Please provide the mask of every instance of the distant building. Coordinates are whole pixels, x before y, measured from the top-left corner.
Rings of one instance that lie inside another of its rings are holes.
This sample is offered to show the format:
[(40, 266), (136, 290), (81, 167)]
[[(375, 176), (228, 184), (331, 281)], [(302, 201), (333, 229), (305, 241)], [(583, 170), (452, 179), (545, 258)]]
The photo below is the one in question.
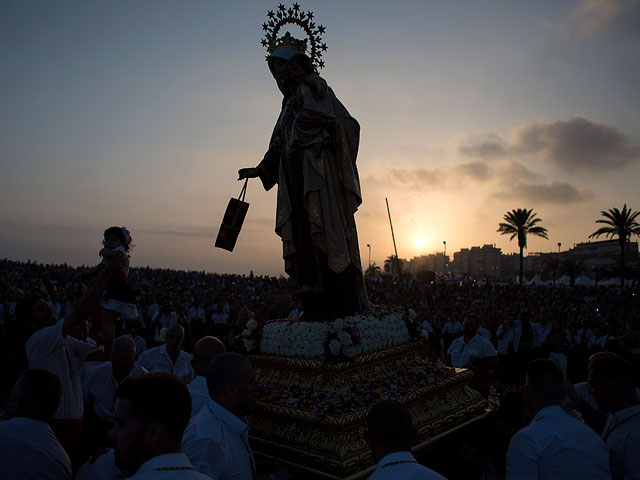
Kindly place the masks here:
[(442, 253), (434, 253), (436, 254), (431, 254), (415, 257), (409, 261), (409, 271), (414, 275), (422, 271), (432, 271), (439, 275), (441, 275), (450, 270), (446, 267), (449, 262), (449, 256), (446, 256)]
[(477, 246), (469, 248), (464, 248), (459, 251), (454, 253), (453, 270), (454, 275), (480, 275), (489, 278), (497, 278), (501, 276), (501, 250), (490, 244), (486, 244), (481, 247)]
[[(617, 239), (604, 241), (587, 242), (575, 244), (573, 248), (568, 251), (567, 255), (577, 260), (581, 261), (588, 271), (596, 269), (611, 269), (619, 266), (620, 260), (620, 247)], [(630, 266), (637, 264), (639, 259), (638, 250), (638, 242), (629, 242), (625, 247), (625, 263)]]

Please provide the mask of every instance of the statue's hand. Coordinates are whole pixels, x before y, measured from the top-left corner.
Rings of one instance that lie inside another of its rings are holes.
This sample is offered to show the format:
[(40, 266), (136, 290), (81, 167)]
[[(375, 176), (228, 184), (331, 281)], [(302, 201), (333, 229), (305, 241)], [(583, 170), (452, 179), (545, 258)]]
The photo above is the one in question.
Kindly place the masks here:
[(241, 180), (247, 178), (255, 178), (259, 176), (259, 172), (258, 168), (241, 168), (243, 169), (239, 169), (238, 174), (239, 175), (238, 180)]

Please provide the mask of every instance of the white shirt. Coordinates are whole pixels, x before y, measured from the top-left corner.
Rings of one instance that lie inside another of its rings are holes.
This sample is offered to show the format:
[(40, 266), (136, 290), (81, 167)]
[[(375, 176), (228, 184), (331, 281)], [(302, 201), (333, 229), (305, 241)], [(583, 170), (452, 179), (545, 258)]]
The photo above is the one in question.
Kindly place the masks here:
[(210, 398), (207, 384), (205, 376), (196, 376), (194, 380), (187, 385), (191, 398), (192, 405), (191, 418), (198, 414), (201, 410), (208, 402)]
[(479, 327), (477, 331), (477, 333), (486, 338), (490, 340), (491, 340), (491, 332), (487, 329), (483, 327)]
[[(92, 370), (87, 379), (83, 384), (83, 388), (85, 403), (92, 402), (95, 413), (102, 419), (110, 422), (114, 422), (116, 391), (119, 385), (113, 375), (112, 362), (107, 362), (102, 365)], [(149, 372), (136, 361), (128, 376), (136, 376)]]
[(148, 460), (140, 466), (135, 475), (128, 477), (132, 480), (211, 480), (211, 477), (195, 471), (188, 458), (183, 453), (172, 453), (157, 456)]
[(445, 334), (452, 334), (459, 333), (463, 331), (463, 326), (460, 322), (456, 321), (455, 322), (449, 321), (444, 324), (444, 325), (442, 329), (442, 333)]
[(175, 365), (166, 350), (166, 344), (147, 350), (138, 357), (138, 362), (150, 372), (166, 372), (171, 373), (179, 377), (186, 384), (190, 383), (194, 377), (194, 373), (191, 364), (191, 359), (188, 353), (180, 350)]
[(452, 366), (459, 368), (471, 365), (472, 361), (477, 358), (485, 358), (497, 355), (496, 351), (491, 342), (487, 339), (477, 334), (466, 343), (463, 336), (456, 338), (451, 344), (447, 352), (451, 357)]
[(395, 452), (385, 456), (381, 459), (372, 475), (367, 478), (369, 480), (446, 480), (446, 478), (424, 466), (418, 463), (411, 453), (406, 450), (401, 452)]
[(223, 312), (221, 313), (214, 313), (211, 315), (211, 319), (214, 324), (227, 324), (229, 315)]
[(610, 453), (610, 464), (614, 479), (635, 480), (640, 479), (640, 404), (624, 409), (610, 415), (604, 428), (602, 437), (605, 441)]
[(120, 469), (115, 465), (114, 450), (110, 448), (108, 452), (98, 457), (93, 464), (85, 463), (78, 472), (75, 480), (121, 480), (129, 477), (128, 470)]
[(68, 456), (48, 424), (44, 422), (23, 417), (16, 417), (0, 423), (0, 475), (4, 479), (35, 480), (64, 480), (71, 479), (72, 470), (70, 461)]
[(556, 480), (560, 479), (605, 480), (611, 479), (607, 449), (601, 438), (590, 428), (566, 414), (559, 406), (550, 406), (542, 409), (537, 413), (529, 425), (515, 434), (511, 440), (507, 454), (507, 480)]
[(145, 340), (142, 336), (138, 335), (134, 337), (130, 334), (127, 335), (132, 338), (134, 341), (136, 349), (136, 358), (138, 358), (140, 354), (141, 354), (146, 351), (147, 347), (146, 341)]
[(497, 352), (502, 355), (507, 355), (509, 352), (509, 345), (513, 345), (513, 337), (514, 333), (512, 328), (505, 324), (501, 324), (498, 328), (496, 332), (497, 342)]
[(81, 372), (80, 363), (93, 347), (89, 344), (69, 336), (63, 337), (62, 330), (64, 318), (58, 321), (55, 325), (43, 328), (32, 334), (25, 344), (29, 368), (39, 368), (52, 372), (58, 376), (62, 384), (62, 395), (60, 407), (55, 418), (60, 419), (78, 419), (82, 417), (84, 412), (83, 399), (81, 383)]
[(253, 455), (248, 440), (248, 425), (215, 401), (211, 400), (202, 409), (199, 414), (192, 418), (184, 433), (182, 445), (182, 449), (197, 470), (210, 476), (216, 480), (253, 480), (252, 470), (255, 470)]

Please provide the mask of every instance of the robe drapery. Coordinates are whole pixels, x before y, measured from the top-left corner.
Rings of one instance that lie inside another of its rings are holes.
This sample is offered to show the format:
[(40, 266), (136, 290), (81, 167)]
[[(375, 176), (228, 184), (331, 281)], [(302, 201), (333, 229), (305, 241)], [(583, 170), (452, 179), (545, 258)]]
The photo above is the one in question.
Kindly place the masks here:
[[(258, 168), (260, 178), (266, 191), (278, 184), (276, 223), (275, 230), (282, 240), (285, 271), (296, 280), (306, 316), (324, 318), (333, 314), (344, 315), (363, 311), (369, 307), (364, 284), (354, 215), (362, 201), (356, 162), (359, 142), (359, 125), (337, 98), (331, 89), (324, 84), (326, 89), (320, 101), (309, 101), (312, 90), (302, 84), (295, 93), (284, 98), (282, 109), (273, 132), (268, 150)], [(302, 129), (296, 122), (296, 116), (306, 108), (330, 120), (325, 128)]]

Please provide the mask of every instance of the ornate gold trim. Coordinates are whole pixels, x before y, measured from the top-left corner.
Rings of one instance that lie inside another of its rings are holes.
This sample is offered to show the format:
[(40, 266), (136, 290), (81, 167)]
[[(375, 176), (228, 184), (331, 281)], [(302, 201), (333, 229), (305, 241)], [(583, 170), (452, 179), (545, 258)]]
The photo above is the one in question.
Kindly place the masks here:
[[(260, 401), (250, 419), (251, 446), (257, 452), (282, 459), (297, 466), (324, 472), (328, 475), (342, 478), (360, 473), (375, 462), (363, 438), (366, 414), (371, 405), (366, 403), (354, 410), (341, 414), (324, 414), (295, 406), (283, 406)], [(330, 363), (319, 359), (280, 357), (272, 355), (249, 355), (250, 360), (256, 368), (258, 383), (286, 386), (294, 385), (326, 392), (348, 392), (353, 385), (363, 385), (375, 378), (391, 378), (401, 367), (425, 361), (419, 355), (419, 343), (413, 342), (358, 356), (351, 362)], [(400, 394), (398, 400), (406, 404), (414, 415), (421, 443), (425, 444), (455, 428), (485, 413), (485, 402), (478, 393), (467, 385), (474, 373), (466, 370), (456, 370), (453, 375), (437, 383)]]

